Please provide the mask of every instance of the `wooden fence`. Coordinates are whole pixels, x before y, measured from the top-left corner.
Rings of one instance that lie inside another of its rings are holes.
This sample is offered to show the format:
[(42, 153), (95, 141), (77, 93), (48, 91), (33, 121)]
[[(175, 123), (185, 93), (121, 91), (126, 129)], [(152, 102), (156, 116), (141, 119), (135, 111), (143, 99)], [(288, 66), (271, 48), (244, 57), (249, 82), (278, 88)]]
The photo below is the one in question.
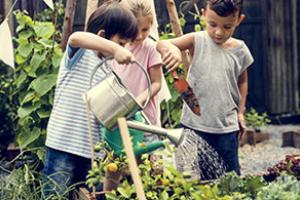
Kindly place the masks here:
[[(247, 106), (256, 108), (260, 112), (266, 111), (271, 115), (294, 114), (298, 112), (299, 106), (299, 80), (300, 46), (300, 40), (296, 39), (300, 37), (300, 0), (244, 0), (244, 12), (247, 16), (245, 20), (236, 31), (235, 37), (243, 39), (249, 47), (255, 59), (254, 63), (249, 69), (249, 92)], [(24, 9), (33, 15), (47, 7), (41, 0), (19, 0), (16, 9)], [(86, 0), (77, 0), (77, 3), (73, 28), (74, 31), (83, 29), (85, 20)], [(169, 22), (168, 16), (164, 0), (155, 0), (156, 9), (158, 21), (161, 29)], [(194, 26), (197, 22), (192, 15), (186, 13), (186, 25), (183, 32), (188, 32), (193, 31)], [(0, 3), (0, 17), (6, 12), (13, 0), (2, 0)], [(175, 0), (178, 8), (183, 1), (181, 0)], [(199, 0), (198, 7), (202, 8), (203, 0)]]

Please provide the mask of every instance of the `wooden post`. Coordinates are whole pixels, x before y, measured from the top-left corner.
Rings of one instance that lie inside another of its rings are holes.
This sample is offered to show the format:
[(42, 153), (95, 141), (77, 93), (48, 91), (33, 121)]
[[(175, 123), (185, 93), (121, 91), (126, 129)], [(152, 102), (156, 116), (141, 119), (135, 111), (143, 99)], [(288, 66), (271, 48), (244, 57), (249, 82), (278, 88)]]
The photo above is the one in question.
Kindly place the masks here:
[(72, 32), (73, 21), (74, 17), (76, 4), (76, 0), (67, 0), (64, 19), (63, 31), (61, 45), (62, 50), (64, 51), (66, 48), (67, 43), (68, 39)]
[[(166, 4), (169, 16), (172, 29), (176, 36), (182, 36), (183, 34), (182, 30), (178, 16), (177, 10), (176, 7), (174, 0), (166, 0)], [(182, 52), (183, 63), (186, 70), (188, 70), (189, 66), (189, 58), (188, 51), (184, 51), (186, 52)]]
[(264, 27), (265, 31), (265, 37), (264, 46), (267, 47), (266, 56), (267, 60), (266, 69), (266, 92), (268, 113), (273, 114), (287, 114), (285, 113), (296, 114), (299, 107), (299, 90), (298, 92), (299, 76), (298, 71), (299, 69), (297, 57), (297, 29), (296, 31), (297, 23), (297, 4), (296, 0), (291, 0), (287, 1), (281, 0), (274, 4), (272, 0), (262, 1), (262, 9), (265, 15)]
[(86, 12), (85, 21), (85, 31), (87, 28), (87, 23), (89, 18), (93, 12), (97, 9), (98, 5), (98, 0), (87, 0)]
[(141, 178), (139, 175), (139, 171), (135, 157), (132, 145), (132, 142), (130, 138), (128, 128), (127, 123), (125, 118), (119, 118), (118, 120), (118, 124), (120, 131), (122, 139), (124, 146), (125, 152), (127, 156), (129, 165), (129, 170), (130, 170), (133, 181), (136, 188), (137, 196), (139, 200), (146, 200), (146, 199)]
[(13, 4), (13, 0), (7, 0), (3, 2), (4, 6), (4, 13), (3, 20), (6, 16), (8, 18), (8, 22), (10, 30), (14, 30), (14, 26), (13, 13), (11, 13), (8, 17), (7, 15), (11, 8)]

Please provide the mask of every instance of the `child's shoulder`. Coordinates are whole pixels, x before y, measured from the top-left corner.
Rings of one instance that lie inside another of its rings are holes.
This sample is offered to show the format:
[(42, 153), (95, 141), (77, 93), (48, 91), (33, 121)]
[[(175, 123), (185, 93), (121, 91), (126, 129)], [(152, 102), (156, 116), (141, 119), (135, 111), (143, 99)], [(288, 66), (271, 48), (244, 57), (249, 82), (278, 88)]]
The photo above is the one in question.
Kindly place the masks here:
[(226, 50), (231, 50), (237, 52), (242, 52), (249, 51), (247, 46), (245, 42), (242, 40), (234, 38), (231, 37), (231, 38), (226, 41), (226, 42), (221, 45), (222, 48)]
[(243, 40), (238, 39), (231, 37), (224, 45), (223, 47), (226, 49), (236, 49), (245, 47), (245, 44)]
[(150, 38), (146, 38), (143, 42), (141, 46), (139, 47), (146, 51), (152, 51), (156, 50), (156, 41), (154, 41), (154, 40)]
[(155, 46), (153, 47), (155, 47), (157, 42), (152, 39), (149, 37), (145, 39), (143, 43), (143, 45), (151, 47)]

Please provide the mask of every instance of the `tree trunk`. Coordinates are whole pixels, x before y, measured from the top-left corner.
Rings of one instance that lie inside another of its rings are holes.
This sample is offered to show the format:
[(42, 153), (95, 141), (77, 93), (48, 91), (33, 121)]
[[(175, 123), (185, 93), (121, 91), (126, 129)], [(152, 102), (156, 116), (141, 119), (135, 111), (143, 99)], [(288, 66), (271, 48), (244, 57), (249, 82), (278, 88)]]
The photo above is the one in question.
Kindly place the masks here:
[[(178, 16), (177, 10), (176, 7), (174, 0), (166, 0), (166, 4), (169, 16), (172, 29), (176, 36), (182, 36), (183, 34), (182, 30)], [(186, 70), (187, 71), (189, 67), (189, 58), (188, 51), (183, 51), (185, 52), (182, 52), (183, 63)]]
[(72, 32), (73, 21), (74, 17), (76, 4), (76, 0), (67, 0), (65, 13), (64, 20), (63, 31), (61, 45), (62, 50), (64, 51), (66, 48), (67, 43), (68, 39)]
[(87, 28), (87, 23), (89, 18), (93, 12), (97, 9), (98, 5), (98, 0), (87, 0), (86, 14), (85, 19), (85, 31)]

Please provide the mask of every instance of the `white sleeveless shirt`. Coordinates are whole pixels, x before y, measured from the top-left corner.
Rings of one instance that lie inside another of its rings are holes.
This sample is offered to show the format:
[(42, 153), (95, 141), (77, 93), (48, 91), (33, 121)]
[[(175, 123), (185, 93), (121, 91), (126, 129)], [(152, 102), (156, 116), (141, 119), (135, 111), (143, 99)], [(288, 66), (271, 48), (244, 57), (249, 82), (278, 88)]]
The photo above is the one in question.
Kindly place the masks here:
[(182, 124), (193, 129), (210, 133), (214, 133), (218, 134), (227, 133), (239, 130), (237, 113), (239, 108), (239, 103), (241, 98), (238, 86), (238, 81), (239, 75), (251, 65), (253, 61), (253, 58), (247, 46), (243, 41), (239, 40), (240, 44), (237, 48), (231, 49), (223, 49), (212, 40), (206, 31), (195, 33), (195, 43), (194, 56), (189, 71), (187, 79), (195, 94), (199, 102), (201, 109), (201, 116), (196, 116), (184, 102), (183, 111), (181, 119)]

